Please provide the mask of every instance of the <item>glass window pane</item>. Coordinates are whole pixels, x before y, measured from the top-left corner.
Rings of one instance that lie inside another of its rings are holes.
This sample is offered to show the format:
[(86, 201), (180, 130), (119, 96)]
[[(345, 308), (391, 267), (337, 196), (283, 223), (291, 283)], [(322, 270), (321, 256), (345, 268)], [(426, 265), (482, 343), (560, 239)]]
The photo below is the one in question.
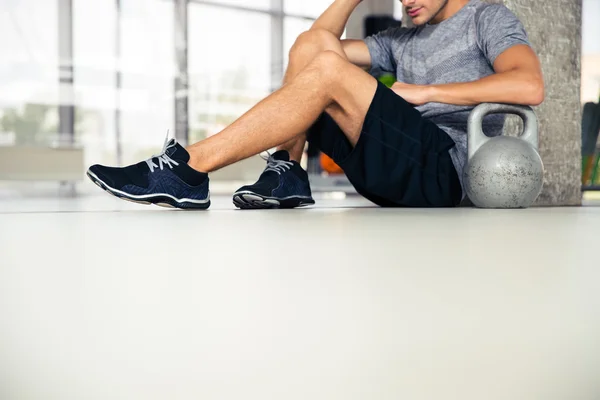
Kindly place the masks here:
[[(303, 18), (287, 17), (284, 20), (284, 66), (286, 69), (289, 61), (289, 51), (295, 42), (298, 36), (302, 33), (310, 29), (314, 22), (315, 21)], [(344, 32), (341, 37), (341, 39), (346, 39), (346, 32)]]
[[(190, 140), (193, 142), (217, 133), (244, 113), (269, 93), (271, 72), (270, 15), (260, 13), (250, 14), (242, 11), (198, 4), (190, 4), (189, 51), (190, 86)], [(224, 24), (228, 29), (223, 29)]]
[(591, 102), (598, 102), (600, 94), (600, 25), (598, 21), (600, 18), (600, 2), (597, 0), (583, 0), (582, 39), (582, 82), (581, 99), (582, 103)]
[(333, 2), (330, 0), (284, 0), (284, 12), (290, 14), (306, 16), (316, 18), (322, 14)]
[(404, 7), (401, 1), (395, 1), (394, 4), (394, 18), (399, 21), (401, 21), (403, 17), (404, 9)]
[(115, 86), (116, 82), (115, 71), (116, 66), (115, 53), (115, 47), (116, 8), (114, 2), (90, 2), (86, 0), (73, 0), (73, 48), (75, 104), (76, 108), (75, 123), (76, 142), (84, 147), (85, 164), (103, 163), (113, 165), (117, 162), (116, 156), (115, 113), (116, 97)]
[(122, 134), (123, 162), (126, 164), (138, 161), (153, 154), (161, 148), (168, 129), (172, 130), (174, 123), (174, 8), (173, 2), (160, 0), (122, 0), (122, 29), (120, 68), (122, 72), (122, 87), (119, 97), (120, 108), (122, 112), (121, 129)]
[(301, 18), (286, 17), (284, 21), (284, 54), (285, 58), (284, 66), (286, 69), (289, 61), (289, 51), (300, 34), (308, 30), (313, 25), (313, 21)]
[(57, 3), (44, 0), (4, 0), (0, 14), (0, 52), (2, 56), (0, 63), (0, 145), (52, 143), (57, 137), (58, 71), (58, 16)]
[[(121, 163), (129, 164), (154, 153), (161, 148), (167, 130), (173, 127), (173, 28), (174, 10), (173, 3), (159, 0), (121, 0), (121, 13), (120, 58), (116, 58), (116, 44), (117, 10), (115, 1), (90, 2), (86, 0), (73, 0), (76, 130), (78, 142), (85, 147), (86, 163), (116, 164), (117, 146), (116, 107), (120, 112), (120, 141), (123, 152)], [(116, 91), (116, 70), (121, 70), (121, 90)]]
[(231, 5), (261, 10), (269, 10), (271, 5), (271, 0), (211, 0), (212, 3), (216, 3), (226, 5)]

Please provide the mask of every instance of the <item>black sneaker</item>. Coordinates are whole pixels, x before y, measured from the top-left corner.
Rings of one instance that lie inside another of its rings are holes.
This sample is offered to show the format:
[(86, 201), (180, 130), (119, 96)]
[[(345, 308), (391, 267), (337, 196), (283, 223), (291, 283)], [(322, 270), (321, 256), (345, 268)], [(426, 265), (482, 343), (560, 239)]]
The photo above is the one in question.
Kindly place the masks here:
[(289, 152), (281, 150), (275, 153), (267, 159), (267, 167), (254, 185), (244, 186), (234, 193), (233, 200), (234, 205), (241, 209), (260, 209), (293, 208), (311, 205), (315, 203), (312, 197), (308, 175), (298, 162), (290, 161)]
[(195, 170), (187, 164), (190, 158), (189, 153), (172, 138), (170, 141), (166, 141), (162, 153), (147, 160), (124, 168), (117, 168), (98, 165), (91, 166), (87, 172), (88, 177), (101, 188), (111, 194), (122, 199), (144, 204), (154, 204), (165, 207), (173, 207), (183, 209), (206, 209), (210, 206), (209, 183), (208, 175)]

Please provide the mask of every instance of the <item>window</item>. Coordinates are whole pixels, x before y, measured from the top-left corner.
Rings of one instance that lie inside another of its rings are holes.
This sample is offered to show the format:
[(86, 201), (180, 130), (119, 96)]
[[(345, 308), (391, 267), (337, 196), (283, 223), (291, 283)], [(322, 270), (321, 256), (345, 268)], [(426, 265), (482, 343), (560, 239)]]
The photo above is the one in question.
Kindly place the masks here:
[[(74, 77), (76, 117), (77, 142), (84, 146), (87, 163), (129, 164), (156, 153), (160, 148), (168, 130), (173, 127), (174, 25), (174, 11), (172, 3), (158, 0), (121, 0), (119, 13), (116, 7), (116, 2), (79, 0), (73, 0)], [(121, 76), (121, 87), (117, 90), (117, 70)], [(121, 159), (117, 160), (117, 145), (121, 151)], [(117, 22), (120, 26), (120, 35), (117, 39)], [(119, 113), (117, 122), (117, 108)]]
[[(272, 0), (263, 0), (250, 2), (243, 0), (229, 0), (207, 1), (200, 0), (189, 4), (189, 60), (190, 82), (190, 142), (194, 142), (217, 133), (240, 116), (268, 94), (272, 87), (272, 77), (287, 67), (288, 53), (298, 35), (309, 28), (317, 16), (329, 6), (330, 2), (316, 1), (284, 1), (284, 17), (271, 11)], [(283, 56), (272, 53), (272, 18), (283, 18), (284, 26)], [(258, 12), (249, 12), (235, 7), (253, 8)]]
[(598, 102), (600, 98), (600, 25), (597, 21), (600, 17), (600, 2), (596, 0), (583, 0), (582, 53), (582, 103), (591, 102)]
[(395, 2), (394, 0), (394, 18), (399, 21), (402, 21), (403, 17), (404, 9), (404, 7), (401, 1), (400, 0), (396, 0)]
[(288, 68), (287, 67), (289, 60), (289, 51), (293, 45), (296, 39), (301, 33), (306, 31), (310, 28), (314, 21), (301, 18), (290, 17), (286, 17), (284, 23), (284, 68)]
[(122, 0), (121, 31), (121, 48), (120, 67), (122, 74), (122, 86), (119, 97), (121, 113), (121, 141), (124, 164), (132, 163), (156, 153), (161, 147), (168, 130), (173, 129), (174, 117), (174, 8), (172, 3), (158, 0)]
[(271, 82), (271, 35), (270, 16), (265, 13), (249, 13), (241, 10), (197, 4), (189, 4), (189, 51), (190, 95), (190, 142), (195, 142), (218, 132), (235, 120), (269, 93)]
[[(266, 11), (270, 10), (271, 6), (271, 0), (213, 0), (211, 1), (207, 1), (207, 3), (218, 4), (224, 6), (235, 6), (260, 10)], [(202, 1), (198, 2), (202, 4)]]
[(43, 0), (4, 0), (0, 14), (0, 50), (2, 57), (0, 64), (0, 145), (29, 145), (41, 143), (48, 144), (56, 140), (57, 133), (58, 71), (58, 17), (57, 2), (50, 2)]
[(86, 164), (98, 163), (115, 164), (117, 160), (115, 151), (117, 140), (115, 133), (115, 113), (116, 99), (115, 86), (116, 82), (115, 69), (117, 61), (115, 57), (115, 30), (117, 20), (115, 2), (90, 2), (86, 0), (73, 0), (73, 52), (76, 125), (75, 130), (77, 144), (82, 145), (85, 149)]
[[(75, 106), (75, 142), (85, 147), (86, 163), (128, 164), (149, 156), (159, 150), (168, 129), (174, 130), (174, 83), (176, 70), (174, 45), (175, 15), (174, 0), (120, 0), (104, 1), (72, 0), (73, 36), (73, 60), (73, 85), (59, 82), (59, 1), (35, 0), (4, 0), (0, 20), (0, 50), (3, 56), (0, 66), (0, 145), (29, 144), (52, 144), (58, 136), (58, 107), (61, 103)], [(297, 36), (311, 26), (313, 21), (333, 2), (320, 0), (282, 0), (283, 15), (273, 0), (188, 0), (189, 141), (197, 141), (218, 132), (270, 93), (287, 64), (287, 55)], [(283, 49), (274, 48), (282, 40), (276, 26), (283, 27)], [(69, 98), (60, 97), (60, 93), (67, 85), (72, 94)]]
[(333, 3), (332, 1), (322, 0), (284, 0), (284, 12), (288, 14), (311, 17), (316, 19), (320, 15)]

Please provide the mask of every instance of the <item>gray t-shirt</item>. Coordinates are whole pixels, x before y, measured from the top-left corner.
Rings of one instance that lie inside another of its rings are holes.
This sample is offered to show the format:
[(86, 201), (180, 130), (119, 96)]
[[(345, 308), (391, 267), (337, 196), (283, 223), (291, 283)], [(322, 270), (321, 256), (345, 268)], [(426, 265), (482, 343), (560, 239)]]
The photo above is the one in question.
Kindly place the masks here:
[[(494, 73), (493, 64), (497, 57), (510, 47), (521, 44), (530, 45), (524, 27), (515, 15), (503, 5), (485, 3), (480, 0), (471, 0), (467, 5), (450, 18), (436, 25), (426, 25), (413, 28), (394, 28), (384, 31), (365, 40), (370, 52), (373, 70), (380, 70), (396, 74), (397, 80), (405, 83), (427, 85), (476, 81)], [(467, 159), (467, 123), (470, 112), (474, 107), (453, 105), (438, 103), (429, 103), (417, 108), (423, 116), (435, 123), (455, 141), (456, 145), (450, 153), (462, 183), (463, 172)], [(484, 131), (491, 136), (501, 134), (504, 122), (504, 116), (494, 115), (484, 119)]]

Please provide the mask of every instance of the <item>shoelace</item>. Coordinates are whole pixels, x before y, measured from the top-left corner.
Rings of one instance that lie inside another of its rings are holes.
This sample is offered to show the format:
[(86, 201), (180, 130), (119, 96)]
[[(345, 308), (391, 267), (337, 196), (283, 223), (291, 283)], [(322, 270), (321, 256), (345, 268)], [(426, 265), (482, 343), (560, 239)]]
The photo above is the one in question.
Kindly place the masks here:
[(278, 160), (274, 158), (269, 152), (268, 158), (261, 156), (267, 163), (267, 167), (264, 172), (271, 171), (278, 173), (280, 175), (284, 172), (291, 169), (294, 164), (290, 161)]
[[(151, 173), (154, 173), (156, 167), (161, 169), (159, 170), (164, 170), (164, 165), (167, 165), (171, 170), (175, 166), (177, 166), (180, 164), (171, 158), (166, 154), (167, 150), (175, 146), (178, 143), (175, 141), (169, 145), (169, 137), (168, 132), (163, 147), (162, 153), (158, 155), (155, 155), (145, 161), (149, 168)], [(156, 158), (158, 159), (158, 165), (156, 165), (153, 160)]]

